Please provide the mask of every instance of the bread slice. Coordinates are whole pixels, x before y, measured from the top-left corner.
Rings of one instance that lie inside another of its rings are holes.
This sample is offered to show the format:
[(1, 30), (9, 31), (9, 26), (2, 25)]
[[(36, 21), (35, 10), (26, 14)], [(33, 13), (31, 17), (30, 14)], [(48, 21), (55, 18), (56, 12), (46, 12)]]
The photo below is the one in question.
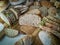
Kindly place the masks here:
[(20, 16), (19, 20), (19, 24), (22, 25), (30, 25), (36, 27), (40, 27), (38, 26), (41, 20), (41, 19), (38, 15), (32, 14), (26, 14), (22, 16)]

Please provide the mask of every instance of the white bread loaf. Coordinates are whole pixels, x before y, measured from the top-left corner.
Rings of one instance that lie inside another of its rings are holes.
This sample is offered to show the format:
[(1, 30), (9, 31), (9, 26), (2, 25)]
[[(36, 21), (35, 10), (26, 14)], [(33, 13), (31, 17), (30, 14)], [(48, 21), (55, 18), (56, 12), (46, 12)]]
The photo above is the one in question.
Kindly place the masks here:
[(41, 19), (38, 15), (30, 14), (26, 14), (22, 16), (19, 18), (19, 24), (22, 25), (29, 25), (37, 27), (40, 27), (38, 26), (41, 20)]

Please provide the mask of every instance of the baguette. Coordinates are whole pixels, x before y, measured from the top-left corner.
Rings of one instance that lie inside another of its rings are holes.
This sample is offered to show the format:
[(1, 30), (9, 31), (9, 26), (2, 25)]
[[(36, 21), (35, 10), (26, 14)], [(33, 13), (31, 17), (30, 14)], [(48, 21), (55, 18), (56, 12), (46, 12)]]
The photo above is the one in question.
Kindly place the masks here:
[(52, 30), (56, 30), (60, 32), (60, 27), (52, 24), (50, 23), (45, 23), (45, 27), (46, 26), (52, 29)]
[(50, 20), (45, 17), (43, 19), (47, 22), (57, 26), (60, 26), (59, 24)]
[(48, 19), (52, 20), (52, 21), (60, 24), (60, 20), (58, 20), (58, 19), (51, 16), (47, 16)]

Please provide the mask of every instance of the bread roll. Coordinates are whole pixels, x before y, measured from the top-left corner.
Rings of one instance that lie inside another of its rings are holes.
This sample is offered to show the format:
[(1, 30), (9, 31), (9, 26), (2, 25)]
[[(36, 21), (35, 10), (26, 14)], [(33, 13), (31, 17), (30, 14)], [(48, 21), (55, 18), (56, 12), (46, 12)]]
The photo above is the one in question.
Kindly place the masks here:
[(52, 7), (51, 3), (48, 1), (41, 1), (41, 5), (47, 7), (48, 8)]
[(34, 14), (26, 14), (22, 16), (19, 18), (19, 24), (22, 25), (29, 25), (37, 27), (39, 27), (38, 24), (40, 23), (41, 19), (40, 17)]
[(41, 14), (43, 17), (48, 15), (48, 9), (44, 6), (40, 8)]
[(51, 15), (56, 15), (57, 11), (58, 10), (54, 7), (50, 7), (48, 10), (48, 14)]
[(13, 29), (5, 29), (5, 34), (10, 37), (14, 37), (18, 35), (18, 31)]
[(33, 14), (40, 15), (42, 13), (38, 10), (40, 9), (35, 9), (28, 11), (28, 14)]
[(55, 6), (57, 7), (55, 8), (60, 8), (60, 2), (58, 1), (56, 1), (54, 5)]

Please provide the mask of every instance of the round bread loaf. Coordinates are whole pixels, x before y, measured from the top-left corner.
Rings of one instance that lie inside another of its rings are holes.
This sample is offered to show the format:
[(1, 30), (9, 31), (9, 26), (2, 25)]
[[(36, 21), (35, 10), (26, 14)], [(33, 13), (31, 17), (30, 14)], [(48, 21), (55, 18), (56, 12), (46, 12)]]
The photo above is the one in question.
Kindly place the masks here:
[(41, 19), (38, 15), (30, 14), (26, 14), (22, 16), (19, 18), (19, 24), (22, 25), (29, 25), (33, 26), (38, 27), (39, 22), (40, 24)]
[(48, 14), (48, 9), (44, 6), (40, 8), (41, 14), (43, 16), (47, 16)]
[(56, 15), (57, 11), (58, 10), (54, 7), (50, 7), (48, 10), (48, 14), (51, 15)]

